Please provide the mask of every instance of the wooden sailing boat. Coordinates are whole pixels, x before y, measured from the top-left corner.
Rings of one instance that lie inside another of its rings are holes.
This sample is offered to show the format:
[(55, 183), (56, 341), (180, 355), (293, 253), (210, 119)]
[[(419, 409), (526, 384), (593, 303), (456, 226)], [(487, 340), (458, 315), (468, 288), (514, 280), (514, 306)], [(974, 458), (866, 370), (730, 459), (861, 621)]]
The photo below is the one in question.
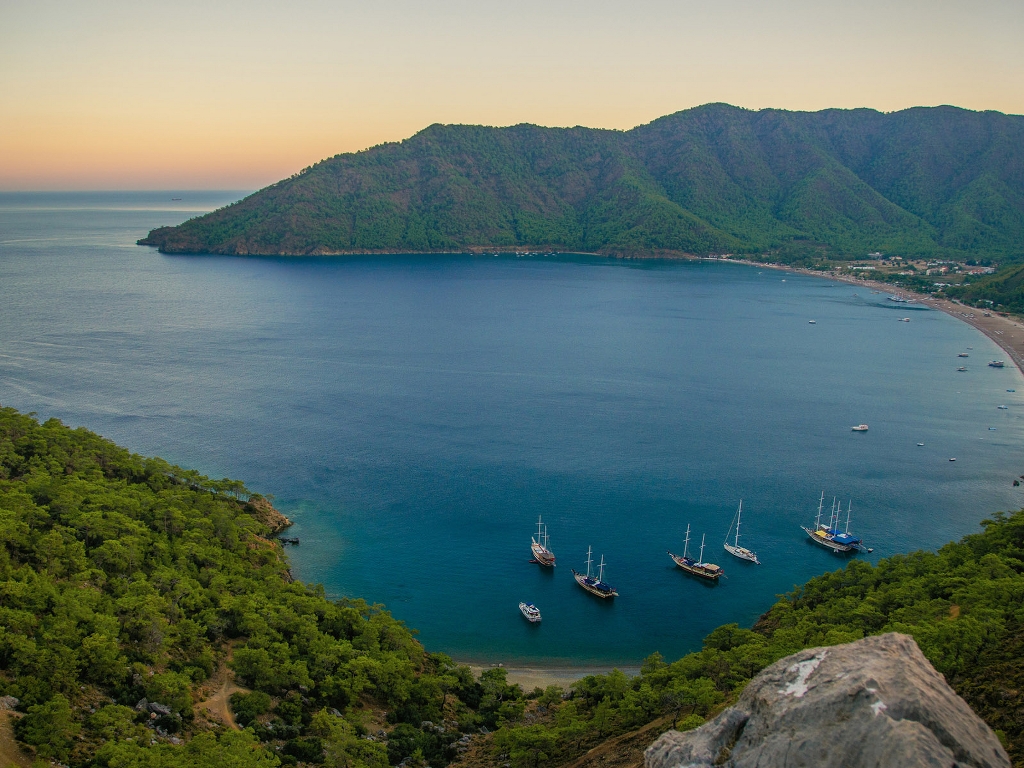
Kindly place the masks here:
[(814, 530), (802, 525), (801, 527), (812, 541), (838, 554), (843, 554), (853, 552), (872, 552), (873, 550), (864, 546), (862, 540), (849, 533), (852, 500), (849, 504), (845, 531), (841, 531), (838, 527), (841, 513), (841, 504), (834, 498), (828, 525), (821, 523), (824, 495), (822, 491)]
[(547, 526), (542, 524), (541, 516), (538, 516), (538, 530), (536, 536), (531, 538), (531, 549), (535, 562), (543, 566), (551, 567), (555, 567), (555, 557), (549, 548), (549, 539), (547, 531)]
[(592, 554), (592, 548), (588, 546), (587, 569), (587, 573), (583, 574), (571, 569), (577, 583), (584, 589), (590, 593), (602, 598), (608, 598), (618, 596), (617, 590), (603, 581), (603, 572), (605, 565), (604, 556), (602, 555), (599, 567), (599, 572), (596, 578), (591, 576)]
[(684, 552), (682, 556), (675, 555), (671, 551), (667, 552), (676, 564), (687, 573), (712, 581), (716, 581), (724, 574), (724, 570), (716, 564), (703, 562), (703, 554), (705, 543), (705, 536), (703, 535), (698, 559), (696, 560), (688, 556), (688, 544), (690, 536), (690, 526), (688, 523), (684, 545)]
[[(739, 531), (741, 522), (742, 504), (742, 498), (739, 503), (739, 507), (728, 532), (724, 544), (724, 549), (731, 554), (736, 557), (756, 564), (760, 564), (758, 557), (754, 552), (744, 547), (739, 546), (738, 541), (740, 535)], [(734, 542), (730, 544), (728, 540), (731, 531), (735, 523), (735, 535)]]

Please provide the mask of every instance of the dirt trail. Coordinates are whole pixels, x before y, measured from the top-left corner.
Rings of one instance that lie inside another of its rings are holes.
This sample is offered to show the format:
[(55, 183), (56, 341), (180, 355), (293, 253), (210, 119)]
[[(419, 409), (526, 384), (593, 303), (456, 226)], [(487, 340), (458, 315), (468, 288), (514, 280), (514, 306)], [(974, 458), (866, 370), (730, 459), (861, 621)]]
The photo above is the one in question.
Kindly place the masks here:
[(209, 698), (202, 702), (198, 706), (208, 711), (213, 717), (233, 730), (240, 730), (233, 716), (230, 706), (229, 700), (232, 693), (245, 690), (236, 685), (232, 679), (228, 678), (216, 690)]
[(14, 737), (13, 728), (13, 721), (18, 715), (13, 712), (5, 710), (0, 712), (0, 768), (30, 768), (33, 760), (18, 745)]
[(226, 660), (220, 664), (210, 682), (213, 692), (203, 701), (196, 706), (205, 710), (215, 719), (234, 730), (241, 730), (235, 720), (230, 707), (230, 696), (236, 692), (248, 692), (248, 690), (238, 686), (235, 682), (233, 674), (227, 664), (232, 660), (234, 647), (230, 645)]

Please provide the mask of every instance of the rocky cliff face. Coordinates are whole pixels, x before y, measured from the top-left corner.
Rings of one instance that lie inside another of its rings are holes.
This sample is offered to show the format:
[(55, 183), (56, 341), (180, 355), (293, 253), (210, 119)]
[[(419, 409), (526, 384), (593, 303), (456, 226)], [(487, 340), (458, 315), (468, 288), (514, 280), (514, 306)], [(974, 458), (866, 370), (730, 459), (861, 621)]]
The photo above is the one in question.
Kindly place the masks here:
[(271, 534), (276, 534), (292, 525), (291, 521), (279, 511), (264, 497), (254, 495), (245, 506), (245, 511), (251, 515), (258, 521), (267, 526)]
[(948, 685), (925, 658), (911, 637), (893, 633), (842, 645), (801, 651), (768, 667), (747, 686), (736, 705), (692, 732), (669, 731), (645, 752), (645, 768), (699, 768), (705, 766), (730, 766), (734, 768), (775, 768), (805, 766), (904, 768), (911, 766), (973, 766), (979, 768), (1010, 768), (1009, 758), (992, 731)]

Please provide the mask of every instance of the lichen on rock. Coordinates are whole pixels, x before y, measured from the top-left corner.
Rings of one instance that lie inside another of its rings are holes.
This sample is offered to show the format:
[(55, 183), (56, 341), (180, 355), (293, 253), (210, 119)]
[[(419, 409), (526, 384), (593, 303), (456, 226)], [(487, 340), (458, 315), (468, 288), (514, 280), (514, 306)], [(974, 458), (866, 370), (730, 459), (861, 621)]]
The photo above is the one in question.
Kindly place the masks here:
[(892, 633), (837, 646), (804, 650), (770, 665), (748, 684), (736, 704), (713, 720), (688, 733), (670, 731), (657, 740), (645, 753), (645, 768), (702, 768), (706, 766), (728, 766), (732, 768), (775, 768), (809, 766), (903, 768), (909, 766), (973, 766), (979, 768), (1010, 768), (1010, 760), (993, 732), (948, 685), (908, 635)]

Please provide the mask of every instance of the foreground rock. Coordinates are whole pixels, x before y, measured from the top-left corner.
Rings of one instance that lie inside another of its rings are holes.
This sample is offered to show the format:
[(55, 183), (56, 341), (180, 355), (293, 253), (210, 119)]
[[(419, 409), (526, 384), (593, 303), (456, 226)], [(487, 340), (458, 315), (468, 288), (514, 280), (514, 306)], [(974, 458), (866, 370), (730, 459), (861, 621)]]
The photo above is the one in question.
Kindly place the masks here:
[(947, 684), (926, 659), (910, 636), (892, 633), (844, 645), (800, 651), (766, 668), (746, 688), (735, 705), (693, 732), (667, 732), (645, 752), (646, 768), (697, 768), (721, 764), (735, 768), (771, 768), (813, 766), (903, 768), (911, 766), (975, 766), (979, 768), (1010, 768), (1009, 758), (992, 731)]

